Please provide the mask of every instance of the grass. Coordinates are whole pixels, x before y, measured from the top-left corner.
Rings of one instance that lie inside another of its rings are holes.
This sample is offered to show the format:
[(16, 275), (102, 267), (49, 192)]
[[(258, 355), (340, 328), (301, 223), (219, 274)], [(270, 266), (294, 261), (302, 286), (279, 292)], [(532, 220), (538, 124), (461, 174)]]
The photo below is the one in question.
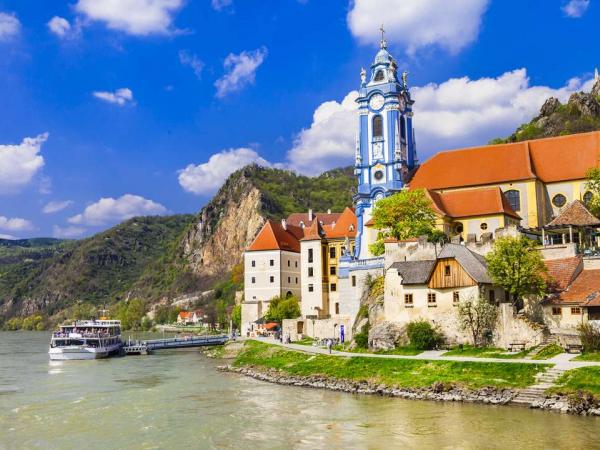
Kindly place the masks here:
[(588, 352), (582, 354), (578, 356), (573, 359), (575, 361), (589, 361), (600, 362), (600, 352)]
[(424, 351), (422, 350), (407, 346), (403, 347), (397, 347), (393, 349), (389, 350), (381, 350), (371, 351), (367, 349), (357, 347), (350, 349), (349, 345), (344, 345), (338, 344), (333, 347), (334, 350), (352, 353), (356, 353), (361, 354), (369, 353), (387, 355), (392, 355), (413, 356), (418, 355)]
[(304, 337), (303, 339), (296, 341), (293, 342), (293, 344), (297, 344), (301, 345), (312, 346), (316, 341), (315, 339), (308, 337)]
[(491, 347), (476, 347), (469, 345), (466, 345), (457, 347), (443, 354), (442, 356), (457, 356), (470, 357), (489, 358), (512, 359), (524, 358), (528, 354), (530, 350), (526, 350), (516, 353), (508, 353), (503, 349)]
[(539, 351), (532, 359), (537, 360), (542, 360), (549, 359), (562, 353), (564, 353), (564, 349), (557, 344), (550, 344)]
[(557, 386), (550, 389), (549, 391), (568, 394), (580, 391), (588, 392), (595, 396), (600, 396), (600, 367), (585, 367), (565, 372), (557, 381)]
[(549, 366), (541, 364), (529, 364), (418, 360), (331, 356), (325, 355), (310, 355), (255, 341), (246, 341), (244, 348), (233, 363), (238, 366), (253, 366), (268, 369), (277, 369), (290, 375), (303, 376), (318, 375), (355, 381), (367, 381), (394, 386), (410, 388), (428, 387), (437, 382), (460, 385), (474, 389), (487, 386), (519, 388), (534, 384), (536, 374)]

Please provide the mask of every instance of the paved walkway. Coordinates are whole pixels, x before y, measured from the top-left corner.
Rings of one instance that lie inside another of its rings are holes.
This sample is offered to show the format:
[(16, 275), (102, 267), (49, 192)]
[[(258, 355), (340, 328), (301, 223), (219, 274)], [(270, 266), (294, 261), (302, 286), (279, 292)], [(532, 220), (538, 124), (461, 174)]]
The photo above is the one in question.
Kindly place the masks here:
[[(332, 350), (331, 356), (355, 357), (376, 358), (424, 360), (457, 361), (472, 362), (538, 364), (553, 364), (555, 367), (565, 371), (590, 366), (600, 366), (600, 362), (584, 361), (571, 361), (578, 355), (565, 353), (556, 356), (550, 359), (544, 360), (535, 360), (524, 358), (507, 359), (452, 356), (441, 356), (446, 351), (425, 351), (418, 355), (411, 356), (399, 355), (391, 355), (368, 353), (355, 353)], [(312, 354), (329, 354), (328, 349), (320, 347), (296, 344), (284, 344), (271, 338), (256, 338), (255, 340), (284, 347), (294, 350)]]

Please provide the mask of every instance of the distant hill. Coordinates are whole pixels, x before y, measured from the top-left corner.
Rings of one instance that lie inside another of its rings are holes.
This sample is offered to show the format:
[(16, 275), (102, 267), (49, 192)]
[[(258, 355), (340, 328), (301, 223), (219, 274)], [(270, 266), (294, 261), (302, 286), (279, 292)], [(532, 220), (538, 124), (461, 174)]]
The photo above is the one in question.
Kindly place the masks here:
[(52, 316), (79, 301), (100, 305), (113, 305), (129, 298), (140, 298), (149, 303), (211, 288), (218, 282), (225, 279), (234, 266), (241, 262), (244, 249), (249, 245), (267, 219), (281, 219), (293, 212), (328, 210), (341, 211), (352, 204), (356, 183), (352, 168), (336, 169), (313, 178), (295, 174), (289, 171), (250, 165), (233, 173), (211, 200), (197, 215), (134, 218), (89, 238), (76, 241), (62, 241), (43, 238), (24, 240), (17, 246), (14, 240), (0, 247), (0, 320), (15, 316), (26, 316), (38, 312)]
[(0, 239), (0, 247), (19, 247), (26, 248), (45, 247), (49, 247), (54, 246), (61, 243), (66, 241), (62, 239), (50, 238), (31, 238), (29, 239)]
[(531, 122), (521, 125), (513, 134), (506, 138), (493, 139), (490, 144), (508, 143), (534, 139), (595, 131), (600, 129), (600, 79), (595, 84), (590, 93), (579, 92), (571, 95), (567, 103), (563, 104), (557, 99), (552, 97), (547, 100), (542, 107), (539, 114)]

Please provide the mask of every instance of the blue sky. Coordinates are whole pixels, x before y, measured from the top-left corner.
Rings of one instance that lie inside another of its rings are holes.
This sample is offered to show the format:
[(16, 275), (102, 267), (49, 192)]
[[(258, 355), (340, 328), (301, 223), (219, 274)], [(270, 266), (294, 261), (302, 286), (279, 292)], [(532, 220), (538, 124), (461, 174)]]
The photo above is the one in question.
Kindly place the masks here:
[(249, 162), (286, 167), (312, 176), (325, 169), (352, 163), (355, 135), (354, 90), (358, 88), (360, 67), (369, 67), (378, 45), (380, 23), (385, 23), (389, 48), (409, 76), (416, 105), (415, 124), (420, 160), (438, 150), (485, 143), (493, 137), (508, 134), (519, 124), (530, 119), (549, 95), (565, 100), (572, 91), (590, 89), (600, 41), (599, 33), (600, 5), (594, 0), (464, 0), (456, 3), (443, 0), (87, 0), (0, 0), (0, 235), (16, 237), (39, 236), (78, 237), (93, 234), (135, 214), (198, 212), (230, 172)]

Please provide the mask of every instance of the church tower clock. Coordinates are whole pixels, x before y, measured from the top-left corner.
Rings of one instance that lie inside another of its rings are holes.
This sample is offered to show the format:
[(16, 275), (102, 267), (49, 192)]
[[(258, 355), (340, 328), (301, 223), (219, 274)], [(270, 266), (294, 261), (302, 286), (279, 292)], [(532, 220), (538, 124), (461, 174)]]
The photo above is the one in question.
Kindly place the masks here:
[(376, 55), (368, 76), (364, 68), (361, 72), (361, 85), (357, 101), (358, 105), (359, 125), (356, 144), (355, 173), (358, 179), (358, 191), (355, 198), (356, 212), (358, 219), (358, 233), (356, 241), (355, 258), (364, 259), (371, 257), (367, 246), (376, 238), (376, 232), (365, 226), (371, 218), (372, 209), (376, 201), (402, 189), (409, 175), (417, 165), (415, 142), (412, 121), (412, 101), (409, 93), (407, 72), (403, 72), (399, 79), (397, 63), (388, 51), (385, 39), (385, 32), (382, 25), (381, 47)]

